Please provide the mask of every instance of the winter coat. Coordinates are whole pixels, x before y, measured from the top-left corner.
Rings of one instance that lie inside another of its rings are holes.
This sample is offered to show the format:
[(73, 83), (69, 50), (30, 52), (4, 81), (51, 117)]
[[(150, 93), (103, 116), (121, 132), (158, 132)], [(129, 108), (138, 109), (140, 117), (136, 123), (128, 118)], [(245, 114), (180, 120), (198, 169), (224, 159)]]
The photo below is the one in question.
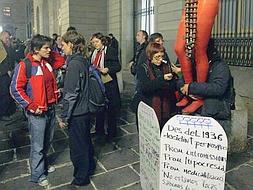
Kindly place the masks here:
[(120, 108), (121, 103), (118, 82), (116, 74), (118, 72), (121, 70), (121, 66), (117, 53), (113, 47), (108, 46), (106, 52), (105, 51), (104, 64), (104, 68), (108, 68), (109, 69), (108, 73), (111, 77), (113, 80), (109, 82), (105, 83), (105, 85), (106, 95), (109, 101), (109, 109), (112, 107), (116, 108)]
[(42, 69), (41, 64), (44, 64), (51, 74), (54, 80), (53, 85), (55, 100), (57, 101), (59, 94), (54, 73), (54, 69), (60, 68), (65, 63), (65, 59), (58, 54), (52, 51), (50, 59), (41, 59), (40, 62), (33, 59), (32, 54), (28, 54), (27, 57), (31, 62), (31, 77), (28, 81), (26, 70), (26, 66), (24, 61), (21, 61), (15, 68), (10, 87), (10, 92), (15, 101), (21, 105), (23, 109), (31, 110), (35, 112), (37, 108), (39, 108), (44, 111), (46, 111), (48, 107), (47, 103), (46, 90), (44, 78)]
[(68, 65), (64, 82), (63, 97), (63, 110), (60, 116), (63, 120), (64, 121), (69, 122), (72, 116), (76, 116), (83, 115), (88, 113), (88, 87), (86, 82), (84, 87), (81, 87), (81, 77), (84, 77), (83, 81), (87, 81), (88, 79), (87, 72), (89, 65), (89, 64), (82, 54), (73, 54), (73, 55), (67, 57), (67, 65)]
[(208, 116), (212, 117), (216, 119), (229, 119), (231, 115), (231, 108), (230, 106), (232, 102), (230, 102), (233, 91), (232, 80), (233, 80), (230, 73), (229, 66), (225, 62), (221, 60), (217, 52), (214, 52), (209, 59), (209, 70), (208, 74), (207, 81), (203, 83), (199, 83), (195, 82), (189, 84), (189, 94), (202, 97), (204, 98), (204, 104), (201, 109), (201, 116)]
[[(170, 118), (175, 112), (175, 107), (176, 101), (174, 91), (175, 93), (175, 78), (169, 81), (164, 80), (164, 74), (171, 72), (171, 68), (167, 64), (163, 63), (159, 66), (154, 65), (147, 60), (145, 64), (138, 65), (137, 70), (137, 85), (135, 94), (133, 100), (133, 108), (136, 113), (137, 111), (138, 105), (141, 100), (150, 106), (153, 107), (161, 124), (164, 124), (165, 120)], [(156, 105), (159, 101), (160, 105)], [(164, 107), (168, 108), (165, 111)]]

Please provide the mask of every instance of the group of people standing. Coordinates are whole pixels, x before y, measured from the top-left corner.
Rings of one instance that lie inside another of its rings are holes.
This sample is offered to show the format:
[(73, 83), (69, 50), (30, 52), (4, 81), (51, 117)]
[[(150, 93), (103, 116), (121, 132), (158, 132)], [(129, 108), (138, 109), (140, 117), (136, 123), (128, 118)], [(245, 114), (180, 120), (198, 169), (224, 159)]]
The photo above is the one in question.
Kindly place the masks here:
[[(207, 46), (206, 45), (205, 53), (208, 60), (208, 72), (206, 75), (207, 81), (185, 81), (185, 76), (181, 77), (181, 68), (172, 63), (167, 55), (162, 34), (158, 33), (155, 33), (148, 36), (146, 31), (141, 30), (136, 33), (136, 41), (138, 42), (134, 58), (129, 63), (131, 68), (131, 72), (135, 77), (135, 82), (136, 86), (134, 96), (133, 95), (132, 107), (136, 114), (137, 122), (137, 128), (138, 126), (137, 109), (140, 101), (144, 102), (153, 108), (157, 116), (161, 131), (164, 124), (175, 114), (198, 114), (204, 116), (209, 116), (219, 120), (226, 120), (230, 118), (234, 100), (232, 78), (228, 66), (221, 58), (215, 46), (213, 39), (210, 39)], [(187, 66), (191, 67), (191, 71), (194, 70), (193, 64)], [(202, 105), (195, 106), (197, 102), (202, 102)], [(198, 73), (195, 73), (195, 77), (199, 75)], [(188, 101), (184, 101), (186, 98)]]
[[(48, 164), (47, 154), (53, 139), (54, 130), (57, 120), (61, 128), (68, 127), (69, 137), (70, 157), (74, 167), (74, 171), (72, 185), (83, 186), (90, 183), (90, 177), (94, 172), (96, 165), (94, 158), (94, 152), (90, 134), (91, 122), (91, 114), (88, 108), (88, 87), (83, 85), (80, 89), (80, 79), (88, 80), (88, 70), (91, 64), (97, 69), (104, 80), (105, 92), (106, 96), (109, 101), (108, 106), (105, 110), (95, 114), (95, 127), (97, 136), (106, 136), (109, 141), (117, 135), (116, 119), (121, 103), (116, 73), (121, 70), (118, 54), (118, 43), (113, 35), (105, 36), (101, 33), (96, 33), (91, 36), (89, 48), (84, 38), (74, 27), (70, 27), (62, 36), (56, 36), (53, 44), (51, 38), (38, 34), (31, 39), (26, 58), (16, 65), (10, 86), (10, 91), (13, 98), (25, 111), (31, 136), (31, 149), (30, 153), (31, 181), (37, 183), (41, 186), (49, 186), (47, 174), (56, 169)], [(204, 116), (209, 116), (219, 119), (230, 119), (230, 102), (231, 76), (228, 66), (221, 60), (212, 40), (207, 46), (206, 40), (201, 53), (206, 55), (203, 59), (208, 59), (208, 66), (204, 68), (208, 71), (203, 78), (207, 78), (207, 80), (188, 81), (186, 71), (191, 65), (184, 66), (185, 55), (178, 60), (183, 63), (183, 79), (177, 75), (181, 70), (171, 62), (164, 46), (164, 40), (162, 34), (156, 33), (149, 35), (145, 30), (139, 30), (136, 35), (137, 46), (134, 57), (130, 62), (131, 72), (135, 77), (135, 90), (132, 107), (136, 114), (139, 102), (143, 101), (154, 109), (161, 127), (174, 115), (180, 112), (191, 114), (197, 112)], [(55, 71), (66, 66), (66, 71), (63, 89), (63, 95), (58, 89)], [(4, 67), (4, 62), (0, 62), (0, 82), (5, 80), (10, 83), (10, 75), (8, 67)], [(58, 117), (55, 113), (55, 106), (62, 95), (63, 110)], [(197, 77), (201, 77), (199, 66), (197, 62)], [(180, 99), (187, 103), (176, 104)], [(178, 40), (183, 36), (180, 29)], [(181, 55), (179, 46), (176, 52)], [(188, 105), (194, 105), (189, 109)], [(181, 45), (185, 43), (176, 43)]]
[[(61, 128), (68, 128), (69, 137), (70, 157), (74, 167), (74, 178), (71, 184), (77, 186), (82, 186), (90, 183), (90, 177), (94, 172), (96, 165), (94, 158), (94, 152), (90, 134), (91, 124), (91, 114), (88, 108), (88, 91), (87, 86), (79, 87), (80, 83), (81, 77), (88, 81), (88, 70), (91, 64), (99, 71), (101, 75), (109, 75), (111, 80), (104, 82), (106, 96), (109, 101), (107, 108), (103, 111), (95, 113), (96, 125), (96, 134), (106, 136), (109, 141), (117, 135), (116, 121), (117, 111), (120, 107), (120, 94), (116, 75), (121, 69), (117, 52), (108, 42), (106, 36), (100, 33), (93, 34), (90, 41), (93, 47), (91, 54), (86, 52), (88, 49), (84, 38), (76, 29), (69, 29), (64, 35), (60, 36), (61, 43), (53, 43), (52, 38), (38, 34), (32, 37), (29, 47), (30, 49), (25, 58), (15, 68), (10, 86), (10, 91), (13, 98), (25, 111), (26, 116), (28, 119), (28, 126), (31, 137), (30, 164), (31, 170), (31, 176), (30, 181), (37, 183), (41, 186), (48, 186), (49, 182), (46, 175), (56, 169), (48, 164), (47, 154), (53, 139), (54, 130), (57, 120)], [(54, 71), (66, 66), (66, 72), (64, 80), (63, 94), (60, 93)], [(63, 106), (62, 111), (57, 117), (55, 111), (55, 106), (59, 101), (61, 97)]]
[[(168, 119), (177, 113), (188, 114), (199, 114), (203, 116), (209, 116), (219, 120), (229, 119), (231, 114), (231, 108), (233, 108), (235, 94), (234, 94), (232, 78), (228, 67), (225, 62), (221, 59), (217, 50), (214, 45), (214, 41), (210, 37), (213, 24), (219, 8), (219, 0), (209, 1), (186, 0), (175, 43), (175, 52), (181, 68), (171, 63), (164, 47), (162, 34), (155, 33), (148, 36), (147, 32), (143, 30), (139, 30), (136, 34), (136, 38), (137, 44), (134, 57), (130, 62), (131, 73), (135, 76), (135, 82), (136, 86), (133, 101), (133, 109), (138, 117), (137, 109), (140, 101), (144, 102), (153, 108), (157, 116), (161, 129)], [(182, 71), (183, 77), (178, 77), (178, 73)], [(137, 127), (138, 125), (138, 118), (137, 119)]]

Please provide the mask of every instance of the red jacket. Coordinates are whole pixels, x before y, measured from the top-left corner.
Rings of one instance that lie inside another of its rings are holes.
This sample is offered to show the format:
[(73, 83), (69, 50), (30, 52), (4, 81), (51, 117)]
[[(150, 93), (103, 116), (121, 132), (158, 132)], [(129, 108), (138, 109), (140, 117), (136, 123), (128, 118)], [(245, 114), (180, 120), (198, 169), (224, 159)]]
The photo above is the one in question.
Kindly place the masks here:
[[(62, 67), (66, 60), (56, 52), (52, 52), (49, 59), (42, 59), (39, 63), (39, 61), (33, 59), (32, 54), (28, 54), (27, 57), (32, 63), (31, 72), (31, 78), (27, 81), (25, 64), (22, 60), (15, 68), (10, 87), (10, 92), (15, 101), (21, 105), (25, 109), (30, 111), (35, 112), (37, 108), (39, 108), (44, 111), (46, 111), (48, 107), (47, 103), (46, 94), (46, 90), (44, 82), (44, 78), (41, 66), (41, 64), (45, 64), (47, 69), (49, 70), (52, 75), (54, 79), (54, 89), (55, 99), (58, 100), (58, 91), (55, 77), (54, 73), (54, 69), (58, 69), (58, 68)], [(50, 61), (50, 63), (47, 62)]]

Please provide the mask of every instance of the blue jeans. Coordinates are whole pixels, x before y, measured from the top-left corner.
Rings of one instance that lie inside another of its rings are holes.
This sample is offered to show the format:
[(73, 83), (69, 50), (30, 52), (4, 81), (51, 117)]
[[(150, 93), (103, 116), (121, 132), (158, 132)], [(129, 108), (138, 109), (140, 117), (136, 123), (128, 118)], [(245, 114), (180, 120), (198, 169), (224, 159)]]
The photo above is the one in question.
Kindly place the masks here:
[(29, 113), (27, 113), (28, 121), (28, 126), (31, 137), (30, 163), (31, 173), (31, 177), (30, 181), (34, 182), (38, 182), (40, 180), (44, 178), (46, 178), (45, 173), (47, 169), (47, 153), (49, 149), (53, 139), (55, 125), (56, 123), (55, 113), (55, 109), (52, 105), (48, 110), (41, 115), (36, 115)]

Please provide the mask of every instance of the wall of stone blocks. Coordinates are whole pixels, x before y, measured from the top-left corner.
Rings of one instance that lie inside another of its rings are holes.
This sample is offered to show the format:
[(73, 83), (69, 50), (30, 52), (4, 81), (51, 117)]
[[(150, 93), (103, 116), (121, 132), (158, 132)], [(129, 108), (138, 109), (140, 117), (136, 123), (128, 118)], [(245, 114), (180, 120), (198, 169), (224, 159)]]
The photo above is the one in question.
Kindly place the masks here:
[[(35, 33), (39, 33), (45, 35), (52, 36), (53, 33), (63, 34), (66, 30), (69, 25), (69, 0), (56, 0), (52, 1), (48, 0), (34, 0), (34, 31)], [(37, 15), (37, 11), (39, 8), (39, 29), (37, 26), (37, 18), (36, 20)]]
[(75, 26), (86, 38), (87, 39), (89, 39), (92, 34), (98, 32), (107, 33), (107, 0), (96, 0), (98, 1), (90, 0), (76, 0), (74, 1), (69, 1), (69, 16), (70, 22), (69, 22), (71, 26)]
[(240, 96), (248, 110), (249, 120), (249, 121), (253, 122), (253, 90), (252, 86), (253, 80), (252, 76), (253, 72), (253, 68), (242, 67), (234, 66), (230, 66), (231, 73), (234, 78), (234, 83), (236, 92), (236, 96)]
[(108, 17), (107, 33), (113, 33), (116, 39), (121, 40), (121, 1), (117, 0), (108, 0), (107, 9), (107, 19)]
[(175, 41), (178, 28), (178, 25), (181, 17), (182, 11), (182, 9), (184, 5), (183, 1), (175, 0), (156, 0), (155, 3), (155, 32), (160, 32), (164, 36), (165, 44), (166, 49), (171, 60), (172, 61), (176, 60), (176, 57), (173, 49)]
[(108, 13), (107, 12), (108, 18), (108, 29), (107, 33), (113, 33), (116, 38), (118, 39), (119, 43), (120, 61), (122, 66), (122, 70), (119, 74), (118, 72), (119, 85), (121, 90), (123, 89), (123, 80), (131, 83), (133, 82), (133, 78), (129, 72), (128, 64), (129, 60), (133, 57), (133, 50), (134, 44), (133, 39), (133, 35), (135, 35), (133, 32), (134, 28), (133, 27), (134, 12), (133, 7), (133, 1), (117, 0), (109, 0), (107, 9)]

